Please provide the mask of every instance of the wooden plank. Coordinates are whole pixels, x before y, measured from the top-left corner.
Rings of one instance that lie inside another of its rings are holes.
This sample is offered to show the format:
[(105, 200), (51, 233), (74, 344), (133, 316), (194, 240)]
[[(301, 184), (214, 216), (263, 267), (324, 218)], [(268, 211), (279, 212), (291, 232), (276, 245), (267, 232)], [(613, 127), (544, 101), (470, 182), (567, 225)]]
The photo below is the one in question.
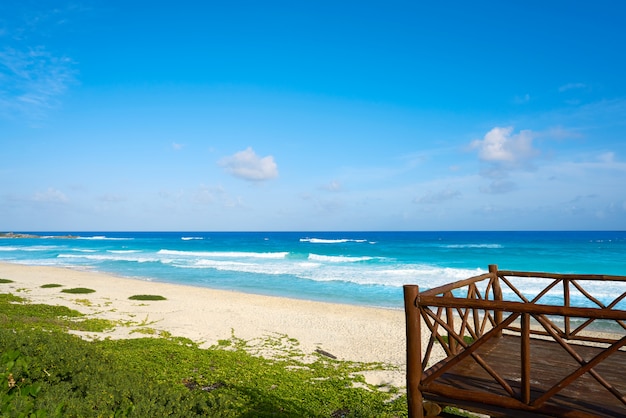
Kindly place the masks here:
[[(467, 357), (462, 361), (436, 379), (433, 388), (440, 389), (431, 393), (428, 387), (421, 388), (424, 398), (434, 400), (443, 398), (454, 405), (455, 391), (463, 391), (462, 401), (484, 403), (488, 401), (492, 404), (484, 404), (482, 410), (521, 406), (522, 400), (506, 400), (508, 393), (477, 363)], [(555, 416), (575, 416), (576, 411), (584, 415), (604, 417), (626, 417), (626, 406), (615, 396), (590, 375), (585, 373), (538, 408), (524, 407), (529, 415), (544, 414)], [(580, 364), (559, 345), (550, 341), (530, 339), (529, 354), (530, 369), (535, 373), (530, 378), (530, 401), (537, 399), (556, 384), (579, 368)], [(522, 393), (520, 337), (505, 335), (501, 338), (491, 339), (478, 350), (482, 359), (492, 365), (517, 393)], [(626, 352), (617, 351), (593, 368), (619, 392), (626, 392)], [(575, 346), (577, 354), (586, 361), (593, 359), (602, 349), (597, 347)]]
[[(615, 338), (598, 338), (577, 334), (597, 320), (612, 320), (626, 330), (626, 310), (614, 309), (620, 301), (626, 299), (626, 292), (617, 295), (607, 306), (585, 289), (586, 281), (617, 281), (626, 283), (626, 276), (566, 274), (501, 270), (495, 265), (490, 265), (488, 273), (438, 287), (417, 294), (414, 305), (405, 305), (405, 309), (417, 308), (434, 337), (428, 343), (427, 356), (431, 351), (433, 341), (438, 340), (446, 350), (448, 357), (427, 369), (425, 359), (421, 364), (421, 378), (416, 390), (423, 399), (459, 406), (494, 416), (609, 417), (626, 417), (626, 351), (619, 347), (626, 346), (626, 338), (621, 334)], [(549, 280), (538, 294), (529, 299), (516, 288), (513, 278), (535, 278)], [(538, 304), (538, 300), (562, 282), (563, 306)], [(572, 306), (572, 286), (597, 307)], [(501, 286), (508, 286), (520, 300), (503, 300)], [(606, 344), (602, 347), (576, 344), (574, 340)], [(571, 318), (583, 318), (583, 323), (572, 330)], [(420, 336), (410, 336), (407, 325), (407, 338), (417, 338), (417, 345), (421, 347)], [(463, 338), (467, 334), (474, 340), (469, 346)], [(448, 335), (448, 340), (442, 340), (438, 328)], [(531, 325), (531, 321), (542, 324), (540, 331)], [(563, 325), (554, 322), (553, 317), (562, 317)], [(477, 284), (486, 285), (482, 295)], [(453, 289), (459, 295), (464, 292), (465, 296), (455, 297), (452, 293)], [(461, 324), (454, 324), (455, 311)], [(511, 325), (519, 318), (519, 327)], [(507, 333), (496, 338), (505, 328)], [(535, 334), (550, 338), (535, 338)], [(511, 336), (511, 330), (518, 331)]]

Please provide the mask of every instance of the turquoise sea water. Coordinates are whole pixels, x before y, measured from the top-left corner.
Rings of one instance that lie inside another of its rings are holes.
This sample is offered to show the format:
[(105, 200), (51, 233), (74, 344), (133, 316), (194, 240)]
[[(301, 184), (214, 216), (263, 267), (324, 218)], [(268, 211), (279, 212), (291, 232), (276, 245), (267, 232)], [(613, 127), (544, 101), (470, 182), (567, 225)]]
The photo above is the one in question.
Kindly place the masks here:
[[(304, 299), (380, 307), (403, 308), (402, 284), (418, 284), (423, 289), (470, 277), (487, 271), (488, 264), (497, 264), (502, 270), (512, 270), (619, 275), (626, 275), (626, 231), (608, 232), (573, 231), (569, 232), (256, 232), (250, 233), (180, 232), (30, 232), (44, 238), (0, 239), (0, 261), (23, 264), (57, 266), (106, 272), (125, 277)], [(595, 285), (594, 294), (609, 300), (624, 290), (619, 283)], [(77, 239), (61, 239), (54, 236), (73, 234)], [(520, 286), (533, 286), (533, 281), (528, 281)]]

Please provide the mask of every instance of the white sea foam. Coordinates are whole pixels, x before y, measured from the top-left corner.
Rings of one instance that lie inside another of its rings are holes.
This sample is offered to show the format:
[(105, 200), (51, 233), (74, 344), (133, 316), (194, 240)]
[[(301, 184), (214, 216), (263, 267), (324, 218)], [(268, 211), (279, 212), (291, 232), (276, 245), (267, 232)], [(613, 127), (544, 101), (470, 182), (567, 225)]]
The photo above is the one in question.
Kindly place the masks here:
[(363, 239), (332, 239), (310, 238), (302, 238), (298, 241), (303, 242), (307, 242), (317, 244), (334, 244), (352, 242), (359, 243), (363, 243), (368, 242), (367, 240)]
[(305, 261), (283, 260), (268, 260), (261, 262), (246, 262), (234, 260), (203, 259), (192, 261), (176, 260), (174, 264), (181, 268), (210, 269), (224, 271), (270, 275), (283, 275), (321, 282), (329, 282), (333, 281), (351, 283), (362, 285), (379, 285), (395, 287), (400, 287), (408, 283), (418, 284), (424, 288), (429, 288), (480, 274), (485, 271), (477, 270), (431, 267), (420, 265), (403, 265), (398, 268), (372, 265), (365, 268), (361, 265), (345, 262), (337, 263), (321, 258), (314, 260)]
[(6, 246), (8, 247), (3, 246), (0, 246), (0, 251), (24, 251), (28, 252), (43, 251), (47, 251), (57, 249), (62, 247), (56, 246), (49, 246), (37, 245), (39, 246), (18, 247)]
[(134, 238), (113, 237), (101, 236), (96, 236), (84, 237), (80, 236), (76, 238), (82, 240), (107, 240), (116, 241), (133, 240)]
[(139, 250), (107, 250), (107, 252), (117, 254), (126, 254), (142, 252)]
[(288, 263), (276, 261), (262, 262), (264, 263), (245, 262), (230, 260), (201, 259), (191, 263), (178, 264), (177, 267), (200, 269), (213, 269), (219, 271), (224, 271), (267, 275), (288, 275), (306, 279), (311, 279), (311, 273), (321, 267), (320, 263), (302, 262), (290, 262)]
[(258, 252), (214, 251), (216, 252), (208, 251), (185, 251), (161, 249), (156, 254), (165, 255), (187, 257), (197, 257), (220, 258), (251, 258), (274, 259), (285, 259), (290, 252)]
[(308, 255), (308, 260), (313, 260), (329, 262), (337, 263), (348, 262), (357, 262), (366, 261), (374, 259), (374, 257), (365, 256), (359, 257), (342, 256), (338, 256), (320, 255), (312, 253)]
[(451, 244), (447, 245), (443, 245), (442, 247), (445, 248), (460, 249), (465, 248), (476, 248), (497, 249), (502, 248), (504, 247), (500, 244)]
[(181, 237), (181, 240), (187, 241), (190, 240), (204, 240), (204, 237)]
[(109, 255), (101, 254), (86, 254), (82, 255), (72, 254), (59, 254), (56, 258), (67, 259), (81, 259), (97, 261), (123, 261), (143, 263), (148, 262), (157, 262), (162, 261), (158, 258), (152, 257), (132, 257), (126, 256), (122, 254), (113, 254)]

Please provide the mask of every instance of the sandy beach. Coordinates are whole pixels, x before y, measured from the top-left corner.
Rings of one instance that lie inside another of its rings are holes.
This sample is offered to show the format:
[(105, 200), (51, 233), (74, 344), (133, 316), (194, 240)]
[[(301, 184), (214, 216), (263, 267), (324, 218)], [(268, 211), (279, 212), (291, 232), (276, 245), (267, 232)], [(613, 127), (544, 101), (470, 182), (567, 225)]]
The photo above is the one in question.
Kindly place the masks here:
[[(85, 335), (89, 338), (138, 338), (146, 335), (135, 332), (139, 326), (169, 332), (173, 336), (186, 337), (206, 348), (232, 336), (252, 342), (270, 337), (286, 336), (299, 342), (298, 348), (305, 354), (311, 354), (320, 349), (342, 360), (364, 362), (380, 362), (391, 366), (390, 370), (366, 373), (368, 383), (405, 386), (405, 324), (403, 310), (381, 309), (257, 295), (117, 277), (102, 273), (54, 267), (30, 266), (6, 263), (0, 263), (0, 278), (9, 279), (14, 283), (2, 284), (0, 289), (28, 299), (32, 302), (66, 306), (90, 316), (127, 323), (101, 335)], [(161, 295), (167, 299), (162, 301), (134, 301), (127, 298), (139, 294)], [(96, 291), (88, 294), (62, 294), (61, 289), (85, 287)], [(43, 284), (59, 284), (64, 287), (40, 288)]]

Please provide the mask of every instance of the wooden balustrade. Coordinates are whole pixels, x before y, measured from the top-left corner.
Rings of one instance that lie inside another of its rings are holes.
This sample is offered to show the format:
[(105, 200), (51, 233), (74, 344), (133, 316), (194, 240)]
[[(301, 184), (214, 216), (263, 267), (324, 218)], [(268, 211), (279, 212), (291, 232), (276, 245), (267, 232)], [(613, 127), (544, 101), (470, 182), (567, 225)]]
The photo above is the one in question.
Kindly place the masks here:
[[(416, 285), (406, 285), (404, 289), (407, 332), (407, 392), (410, 417), (423, 417), (423, 399), (503, 416), (531, 416), (535, 414), (546, 414), (554, 416), (626, 416), (626, 353), (623, 348), (626, 344), (626, 311), (619, 305), (626, 296), (626, 276), (559, 274), (536, 272), (502, 271), (492, 264), (488, 273), (420, 292)], [(610, 301), (603, 301), (585, 286), (599, 281), (623, 287)], [(613, 324), (612, 333), (597, 335), (589, 332), (589, 326), (597, 325), (599, 320)], [(435, 343), (442, 345), (447, 357), (428, 368)], [(421, 329), (424, 324), (431, 335), (422, 356)], [(515, 280), (532, 280), (535, 287), (534, 293), (529, 291), (525, 283), (515, 286)], [(596, 399), (589, 401), (584, 393), (588, 386)], [(550, 355), (558, 357), (558, 361), (549, 362)]]

